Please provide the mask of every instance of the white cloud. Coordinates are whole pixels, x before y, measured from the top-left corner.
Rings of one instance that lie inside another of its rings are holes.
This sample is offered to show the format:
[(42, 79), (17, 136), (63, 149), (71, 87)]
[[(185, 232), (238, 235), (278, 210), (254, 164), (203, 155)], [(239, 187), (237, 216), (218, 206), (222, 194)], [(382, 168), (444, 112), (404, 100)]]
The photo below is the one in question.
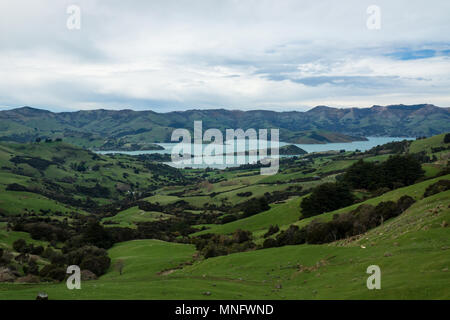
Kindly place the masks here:
[[(366, 27), (368, 1), (260, 1), (243, 0), (237, 1), (111, 1), (80, 0), (75, 3), (82, 8), (81, 31), (69, 31), (66, 27), (66, 8), (72, 1), (18, 1), (0, 4), (0, 106), (30, 105), (58, 109), (115, 108), (150, 108), (159, 111), (178, 109), (224, 107), (238, 109), (271, 108), (286, 109), (300, 109), (319, 104), (339, 106), (369, 106), (373, 104), (410, 103), (432, 103), (444, 106), (450, 106), (449, 81), (450, 24), (448, 20), (449, 1), (378, 1), (382, 14), (381, 31), (370, 31)], [(428, 55), (422, 59), (410, 58), (413, 52)]]

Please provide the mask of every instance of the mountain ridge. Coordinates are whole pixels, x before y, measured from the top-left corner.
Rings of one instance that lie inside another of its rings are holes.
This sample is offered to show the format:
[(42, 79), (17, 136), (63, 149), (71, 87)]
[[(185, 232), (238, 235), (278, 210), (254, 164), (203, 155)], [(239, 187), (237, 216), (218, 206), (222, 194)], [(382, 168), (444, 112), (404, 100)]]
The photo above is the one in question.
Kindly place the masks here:
[(130, 109), (116, 110), (103, 109), (56, 112), (26, 106), (14, 109), (0, 111), (0, 140), (21, 142), (30, 141), (38, 137), (64, 138), (70, 142), (85, 147), (98, 147), (102, 141), (121, 139), (128, 143), (151, 142), (170, 142), (171, 134), (175, 128), (185, 128), (192, 131), (194, 121), (203, 120), (203, 130), (210, 128), (217, 128), (222, 131), (228, 128), (241, 128), (245, 130), (250, 128), (261, 129), (280, 128), (280, 140), (292, 143), (316, 143), (345, 142), (363, 140), (367, 136), (400, 136), (408, 137), (429, 136), (450, 131), (450, 109), (428, 104), (405, 105), (404, 104), (383, 106), (375, 105), (368, 108), (337, 108), (321, 105), (306, 111), (237, 110), (217, 109), (197, 109), (159, 113), (151, 110), (135, 111)]

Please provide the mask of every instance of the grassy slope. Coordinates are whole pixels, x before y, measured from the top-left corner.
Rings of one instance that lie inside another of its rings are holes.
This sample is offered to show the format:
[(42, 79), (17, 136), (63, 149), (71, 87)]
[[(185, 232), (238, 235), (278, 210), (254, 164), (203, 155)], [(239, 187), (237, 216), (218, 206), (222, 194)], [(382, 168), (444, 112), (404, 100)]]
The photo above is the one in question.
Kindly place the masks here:
[(440, 147), (445, 146), (444, 142), (444, 138), (445, 134), (439, 134), (441, 135), (436, 135), (426, 139), (414, 140), (411, 144), (409, 148), (409, 152), (412, 153), (417, 153), (423, 151), (424, 151), (428, 154), (432, 154), (432, 148)]
[(118, 224), (111, 224), (105, 226), (113, 226), (118, 227), (116, 226), (124, 227), (137, 228), (135, 223), (140, 222), (147, 222), (159, 220), (163, 219), (167, 219), (170, 215), (160, 212), (149, 212), (141, 210), (136, 206), (120, 212), (112, 217), (102, 219), (102, 222), (112, 221)]
[(224, 234), (231, 233), (238, 229), (248, 230), (254, 232), (263, 230), (267, 231), (271, 224), (275, 224), (284, 225), (292, 223), (298, 220), (300, 215), (299, 205), (302, 197), (295, 197), (285, 201), (284, 203), (271, 205), (271, 209), (261, 213), (242, 219), (221, 225), (209, 225), (210, 229), (209, 229), (193, 234), (193, 236), (209, 233)]
[(43, 241), (35, 240), (32, 239), (29, 233), (23, 232), (10, 231), (6, 232), (6, 223), (1, 222), (3, 223), (0, 223), (0, 248), (11, 248), (14, 241), (19, 240), (17, 239), (22, 239), (26, 240), (27, 243), (32, 243), (35, 245), (39, 245), (46, 246), (47, 242)]
[(395, 201), (404, 195), (409, 195), (418, 200), (423, 194), (426, 188), (431, 184), (441, 179), (450, 179), (450, 175), (446, 176), (440, 177), (424, 181), (420, 183), (388, 192), (382, 195), (351, 206), (313, 217), (299, 220), (301, 213), (299, 205), (302, 198), (293, 198), (282, 204), (276, 204), (269, 210), (244, 219), (237, 220), (223, 225), (208, 225), (210, 229), (201, 231), (192, 235), (198, 235), (208, 233), (228, 234), (233, 232), (238, 229), (248, 230), (253, 232), (258, 237), (262, 235), (268, 229), (271, 224), (278, 224), (282, 230), (287, 229), (290, 224), (295, 224), (301, 226), (307, 225), (314, 219), (319, 218), (325, 220), (330, 220), (334, 214), (339, 213), (347, 212), (354, 209), (363, 203), (375, 205), (382, 201), (386, 201), (391, 200)]
[[(75, 198), (85, 199), (89, 194), (80, 192), (76, 187), (80, 186), (92, 188), (98, 183), (109, 190), (110, 194), (107, 198), (95, 198), (89, 195), (100, 204), (108, 203), (113, 199), (118, 199), (126, 195), (126, 191), (120, 192), (118, 187), (136, 191), (146, 191), (150, 186), (163, 184), (173, 181), (171, 177), (161, 173), (156, 180), (152, 171), (144, 167), (144, 163), (128, 156), (120, 155), (113, 157), (96, 155), (90, 152), (68, 144), (64, 142), (56, 142), (48, 143), (43, 142), (26, 144), (8, 143), (0, 143), (0, 208), (4, 213), (11, 214), (21, 213), (24, 208), (36, 208), (36, 203), (29, 201), (21, 204), (16, 195), (21, 193), (5, 191), (7, 184), (17, 183), (30, 188), (42, 189), (46, 187), (45, 181), (50, 181), (63, 189), (65, 194), (71, 194)], [(14, 156), (22, 156), (39, 158), (53, 162), (44, 170), (39, 170), (25, 163), (15, 164), (9, 160)], [(85, 163), (86, 171), (80, 172), (73, 169), (73, 164)], [(27, 195), (36, 199), (45, 197), (30, 194)], [(60, 158), (61, 162), (55, 163), (54, 157)], [(64, 207), (57, 210), (65, 212)], [(98, 170), (92, 169), (98, 164)], [(135, 173), (135, 168), (140, 171)]]
[[(404, 213), (352, 241), (343, 240), (327, 245), (308, 245), (288, 246), (235, 254), (200, 261), (167, 275), (157, 275), (161, 271), (175, 267), (182, 262), (191, 260), (194, 249), (191, 245), (168, 243), (152, 240), (142, 240), (119, 243), (109, 251), (114, 263), (118, 259), (125, 260), (124, 274), (120, 276), (112, 269), (98, 281), (82, 282), (82, 290), (67, 290), (63, 284), (0, 284), (0, 299), (33, 299), (38, 291), (45, 291), (55, 299), (246, 299), (450, 299), (449, 283), (450, 245), (449, 228), (442, 226), (442, 221), (450, 221), (450, 190), (418, 201)], [(380, 266), (382, 274), (381, 290), (367, 290), (366, 285), (366, 267), (374, 264)], [(396, 197), (386, 194), (384, 201)], [(423, 183), (414, 190), (422, 191)], [(211, 296), (201, 294), (210, 290)], [(282, 289), (276, 288), (281, 283)]]

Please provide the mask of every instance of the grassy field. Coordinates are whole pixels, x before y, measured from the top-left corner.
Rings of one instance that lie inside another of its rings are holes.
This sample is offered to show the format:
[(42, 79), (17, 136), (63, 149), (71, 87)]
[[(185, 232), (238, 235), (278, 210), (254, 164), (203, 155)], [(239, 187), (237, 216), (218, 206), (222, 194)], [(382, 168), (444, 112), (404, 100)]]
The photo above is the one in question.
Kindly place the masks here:
[(423, 151), (424, 151), (428, 154), (432, 154), (432, 148), (441, 147), (445, 146), (444, 142), (444, 138), (445, 134), (439, 134), (441, 135), (436, 135), (429, 138), (425, 139), (414, 140), (411, 144), (409, 148), (409, 152), (412, 153), (417, 153)]
[[(112, 191), (108, 197), (94, 198), (100, 204), (112, 204), (127, 196), (162, 205), (161, 212), (140, 210), (135, 202), (126, 203), (128, 208), (110, 217), (107, 211), (101, 222), (106, 226), (136, 228), (137, 223), (169, 219), (177, 216), (179, 223), (183, 214), (195, 213), (194, 227), (200, 230), (189, 237), (207, 234), (231, 234), (238, 229), (251, 231), (256, 244), (261, 245), (270, 226), (279, 225), (281, 232), (293, 224), (303, 227), (315, 219), (328, 221), (336, 214), (346, 213), (363, 204), (376, 205), (383, 201), (395, 201), (406, 194), (417, 201), (401, 215), (362, 235), (323, 245), (301, 245), (249, 251), (206, 259), (200, 256), (193, 245), (147, 239), (116, 243), (108, 252), (112, 262), (108, 272), (95, 281), (82, 281), (82, 290), (68, 290), (64, 283), (42, 283), (36, 284), (0, 283), (0, 299), (34, 299), (39, 291), (46, 291), (51, 299), (449, 299), (450, 229), (450, 190), (423, 199), (426, 188), (439, 180), (450, 179), (450, 175), (434, 178), (444, 168), (443, 153), (438, 151), (439, 161), (422, 164), (427, 180), (405, 187), (393, 190), (351, 206), (302, 220), (300, 204), (304, 196), (298, 190), (307, 191), (321, 183), (336, 181), (336, 176), (365, 154), (350, 153), (322, 156), (309, 160), (303, 158), (284, 163), (277, 175), (267, 177), (253, 174), (259, 170), (207, 170), (187, 169), (177, 172), (175, 176), (152, 171), (155, 167), (127, 156), (96, 156), (89, 152), (63, 143), (19, 144), (1, 143), (0, 149), (0, 219), (7, 221), (11, 215), (35, 213), (58, 219), (71, 212), (88, 213), (35, 193), (19, 191), (5, 191), (8, 185), (15, 183), (26, 186), (39, 186), (49, 180), (69, 190), (76, 185), (93, 187), (98, 183)], [(269, 210), (225, 224), (201, 224), (217, 223), (237, 205), (252, 198), (262, 197), (267, 192), (277, 196), (285, 192), (286, 200), (271, 202)], [(11, 248), (14, 241), (21, 238), (32, 243), (47, 246), (47, 242), (32, 240), (29, 233), (6, 231), (6, 222), (0, 222), (0, 248)], [(445, 146), (442, 135), (425, 140), (412, 141), (410, 152), (426, 152), (431, 155), (432, 148)], [(371, 265), (379, 265), (382, 272), (382, 290), (368, 290), (366, 286), (366, 268)], [(14, 164), (10, 158), (27, 154), (53, 162), (43, 171), (25, 163)], [(389, 154), (368, 156), (368, 161), (385, 161)], [(80, 171), (73, 169), (73, 163), (84, 161), (88, 169)], [(119, 274), (114, 265), (120, 260), (124, 262), (123, 275)], [(355, 190), (360, 199), (371, 194), (366, 190)], [(63, 162), (54, 158), (56, 151), (67, 160)], [(175, 206), (163, 207), (183, 200), (189, 204), (183, 207), (183, 201)], [(139, 190), (146, 190), (145, 197), (139, 198)], [(179, 234), (172, 238), (164, 237), (160, 239), (183, 239)], [(209, 214), (215, 219), (206, 220), (201, 216)], [(86, 194), (71, 194), (75, 197), (87, 198)], [(127, 193), (126, 189), (136, 191), (136, 195)], [(217, 205), (208, 211), (206, 205)], [(156, 237), (152, 232), (145, 237)], [(53, 214), (58, 211), (63, 214), (57, 216)], [(50, 262), (42, 260), (39, 265)]]
[(300, 197), (295, 197), (285, 201), (284, 203), (271, 205), (271, 209), (261, 213), (242, 219), (221, 225), (210, 225), (209, 229), (193, 234), (193, 236), (209, 233), (222, 234), (228, 234), (233, 232), (238, 229), (246, 230), (254, 232), (265, 230), (266, 232), (270, 225), (276, 224), (283, 225), (293, 223), (298, 220), (301, 214), (299, 205), (302, 198)]
[[(288, 246), (234, 254), (203, 260), (178, 270), (171, 270), (184, 262), (191, 261), (195, 250), (191, 245), (168, 243), (152, 240), (138, 240), (118, 244), (108, 251), (114, 262), (122, 258), (126, 264), (122, 275), (112, 269), (97, 281), (82, 282), (82, 290), (68, 290), (64, 284), (0, 284), (0, 299), (33, 299), (38, 291), (46, 291), (50, 298), (67, 299), (298, 299), (450, 299), (449, 281), (450, 241), (448, 228), (442, 226), (442, 222), (450, 220), (450, 192), (445, 192), (420, 200), (404, 213), (353, 241), (341, 241), (327, 245), (308, 245)], [(366, 268), (371, 265), (378, 265), (381, 269), (381, 290), (368, 290), (366, 286)], [(205, 292), (212, 293), (206, 297)]]
[(35, 245), (41, 245), (43, 246), (47, 244), (45, 241), (33, 240), (30, 235), (29, 233), (24, 232), (10, 231), (6, 232), (6, 223), (0, 223), (0, 248), (11, 248), (13, 243), (17, 240), (20, 239), (24, 239), (27, 243), (31, 243)]
[(49, 199), (44, 196), (29, 192), (11, 191), (6, 191), (0, 185), (0, 210), (7, 215), (12, 214), (16, 215), (18, 214), (33, 213), (31, 212), (39, 213), (40, 210), (56, 212), (58, 211), (64, 214), (72, 212), (77, 212), (82, 214), (86, 214), (84, 211), (67, 205), (62, 204), (54, 200)]
[[(170, 217), (170, 215), (161, 212), (149, 211), (140, 210), (137, 206), (135, 206), (120, 212), (113, 217), (107, 218), (102, 219), (102, 222), (107, 226), (116, 226), (125, 227), (136, 228), (136, 223), (141, 222), (146, 222), (159, 220), (166, 219)], [(104, 222), (114, 222), (114, 224), (108, 224)]]
[(382, 201), (395, 201), (404, 195), (409, 195), (416, 199), (420, 199), (428, 186), (442, 179), (450, 179), (450, 175), (432, 179), (410, 186), (394, 190), (386, 193), (381, 196), (369, 199), (363, 202), (320, 215), (300, 220), (301, 215), (300, 204), (302, 197), (295, 197), (281, 204), (276, 204), (272, 205), (271, 209), (244, 219), (242, 219), (221, 225), (207, 225), (208, 229), (194, 234), (194, 236), (208, 233), (229, 234), (239, 229), (252, 231), (257, 238), (262, 236), (268, 229), (272, 225), (277, 224), (281, 230), (285, 230), (292, 224), (302, 226), (306, 225), (315, 219), (329, 220), (336, 214), (347, 212), (357, 208), (360, 204), (370, 204), (375, 205)]

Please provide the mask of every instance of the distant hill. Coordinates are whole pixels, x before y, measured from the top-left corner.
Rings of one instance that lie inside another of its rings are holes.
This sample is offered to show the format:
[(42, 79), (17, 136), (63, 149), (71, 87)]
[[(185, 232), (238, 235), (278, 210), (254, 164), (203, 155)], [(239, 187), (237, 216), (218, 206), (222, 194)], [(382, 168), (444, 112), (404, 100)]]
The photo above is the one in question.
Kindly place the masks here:
[(307, 153), (306, 151), (302, 149), (295, 145), (287, 145), (279, 148), (279, 154), (282, 155), (302, 155)]
[(26, 107), (0, 112), (0, 140), (6, 141), (29, 142), (38, 137), (62, 138), (67, 142), (88, 148), (100, 148), (106, 144), (170, 142), (172, 131), (176, 128), (186, 128), (192, 130), (194, 121), (203, 120), (203, 130), (210, 128), (217, 128), (221, 130), (241, 128), (245, 130), (249, 128), (280, 128), (280, 140), (292, 143), (323, 143), (362, 140), (367, 136), (429, 136), (450, 131), (450, 109), (427, 104), (419, 105), (404, 105), (374, 106), (370, 108), (348, 108), (344, 109), (319, 106), (305, 112), (292, 111), (286, 112), (265, 111), (261, 110), (247, 111), (216, 109), (218, 110), (194, 110), (160, 113), (149, 111), (122, 110), (118, 111), (100, 109), (96, 110), (54, 113), (49, 111)]

